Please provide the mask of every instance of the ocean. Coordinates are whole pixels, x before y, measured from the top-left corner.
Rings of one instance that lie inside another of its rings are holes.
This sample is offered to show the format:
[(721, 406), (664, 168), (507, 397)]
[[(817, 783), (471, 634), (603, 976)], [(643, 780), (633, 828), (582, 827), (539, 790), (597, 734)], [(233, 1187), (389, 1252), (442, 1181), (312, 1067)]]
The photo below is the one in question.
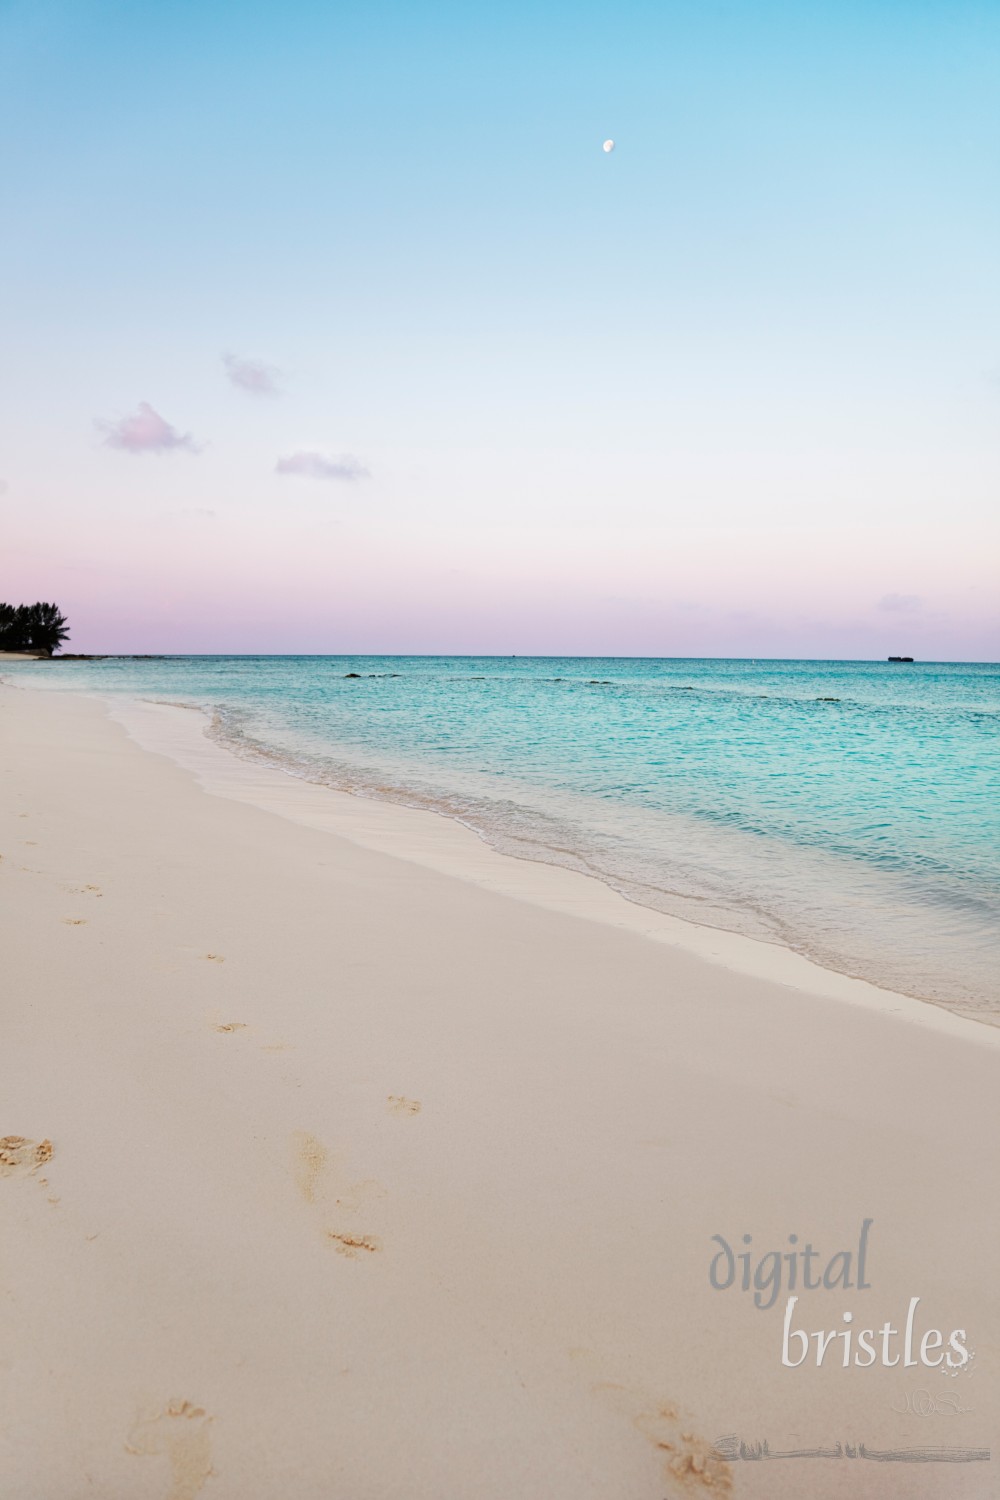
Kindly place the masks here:
[(565, 658), (197, 656), (19, 665), (15, 679), (201, 706), (211, 714), (212, 734), (238, 754), (270, 761), (294, 776), (455, 816), (503, 852), (585, 871), (644, 906), (785, 945), (827, 966), (1000, 1025), (1000, 666), (984, 664)]

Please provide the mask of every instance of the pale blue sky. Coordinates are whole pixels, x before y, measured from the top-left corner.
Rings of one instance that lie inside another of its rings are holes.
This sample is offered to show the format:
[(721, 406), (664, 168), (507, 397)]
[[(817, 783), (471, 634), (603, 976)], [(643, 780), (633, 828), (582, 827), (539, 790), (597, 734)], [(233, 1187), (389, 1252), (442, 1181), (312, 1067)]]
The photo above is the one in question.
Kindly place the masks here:
[[(706, 654), (995, 656), (1000, 392), (1000, 174), (997, 169), (1000, 8), (994, 3), (632, 4), (397, 5), (94, 4), (0, 3), (0, 168), (5, 202), (0, 270), (7, 293), (0, 372), (0, 596), (57, 597), (72, 616), (77, 649), (513, 650)], [(132, 452), (103, 441), (143, 401), (200, 449)], [(282, 394), (263, 398), (232, 387), (221, 361), (227, 351), (278, 368)], [(279, 458), (354, 455), (371, 475), (355, 481), (273, 471)]]

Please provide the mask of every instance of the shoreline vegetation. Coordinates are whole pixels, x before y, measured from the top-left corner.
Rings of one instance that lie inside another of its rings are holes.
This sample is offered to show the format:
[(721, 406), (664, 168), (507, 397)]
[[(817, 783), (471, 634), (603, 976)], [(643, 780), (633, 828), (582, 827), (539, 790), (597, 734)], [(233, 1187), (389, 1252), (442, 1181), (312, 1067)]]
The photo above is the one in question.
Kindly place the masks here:
[(32, 604), (11, 605), (0, 601), (0, 652), (7, 654), (32, 655), (49, 659), (70, 635), (68, 623), (58, 606), (53, 603), (37, 601)]

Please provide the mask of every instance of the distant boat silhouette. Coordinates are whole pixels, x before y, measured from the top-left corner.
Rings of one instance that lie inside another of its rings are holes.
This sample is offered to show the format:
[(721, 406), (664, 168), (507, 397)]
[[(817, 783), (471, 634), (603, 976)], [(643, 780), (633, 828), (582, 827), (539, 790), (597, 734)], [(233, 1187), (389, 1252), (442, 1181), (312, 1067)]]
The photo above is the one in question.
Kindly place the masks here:
[(887, 660), (891, 663), (914, 663), (914, 658), (910, 656), (889, 656)]

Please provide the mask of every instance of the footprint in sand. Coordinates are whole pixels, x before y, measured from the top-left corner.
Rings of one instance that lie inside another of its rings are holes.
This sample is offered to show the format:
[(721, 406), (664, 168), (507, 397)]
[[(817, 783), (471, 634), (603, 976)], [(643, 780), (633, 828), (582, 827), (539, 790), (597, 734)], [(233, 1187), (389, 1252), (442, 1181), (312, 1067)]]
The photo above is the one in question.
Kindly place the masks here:
[[(340, 1180), (344, 1175), (332, 1166), (330, 1153), (320, 1140), (309, 1132), (297, 1131), (293, 1138), (296, 1183), (305, 1202), (310, 1205), (325, 1201), (334, 1217), (353, 1216), (373, 1199), (385, 1196), (385, 1188), (372, 1178), (351, 1184)], [(339, 1228), (326, 1228), (325, 1234), (340, 1254), (354, 1259), (381, 1250), (381, 1242), (375, 1234)]]
[(87, 925), (86, 919), (63, 918), (62, 920), (65, 925), (71, 925), (75, 926), (82, 925)]
[(377, 1253), (381, 1248), (381, 1244), (377, 1237), (369, 1234), (361, 1235), (355, 1235), (327, 1230), (327, 1236), (333, 1244), (338, 1253), (350, 1258), (360, 1259), (364, 1254)]
[(233, 1033), (242, 1029), (248, 1029), (246, 1023), (234, 1022), (214, 1024), (213, 1029), (219, 1033)]
[[(671, 1497), (730, 1496), (733, 1489), (732, 1467), (712, 1444), (697, 1434), (693, 1423), (675, 1403), (651, 1400), (640, 1392), (611, 1382), (601, 1381), (592, 1385), (593, 1392), (631, 1422), (634, 1428), (665, 1457), (664, 1475), (670, 1486)], [(593, 1370), (597, 1359), (588, 1348), (569, 1351), (574, 1360)]]
[(209, 1425), (212, 1419), (203, 1408), (184, 1400), (173, 1400), (163, 1410), (139, 1417), (129, 1433), (125, 1451), (136, 1456), (165, 1456), (169, 1459), (171, 1484), (163, 1500), (193, 1500), (212, 1473), (210, 1434)]
[(50, 1160), (53, 1154), (53, 1143), (48, 1139), (38, 1142), (16, 1135), (0, 1137), (0, 1176), (26, 1176), (35, 1173), (42, 1165)]
[(401, 1096), (389, 1095), (387, 1101), (389, 1112), (399, 1116), (411, 1116), (420, 1112), (422, 1106), (420, 1101)]
[(294, 1135), (295, 1155), (295, 1175), (297, 1184), (304, 1200), (311, 1205), (315, 1200), (316, 1187), (321, 1173), (326, 1165), (328, 1158), (328, 1151), (314, 1135), (298, 1130)]
[(662, 1404), (659, 1408), (641, 1413), (633, 1419), (635, 1427), (666, 1456), (666, 1475), (680, 1493), (689, 1495), (707, 1492), (717, 1495), (730, 1495), (733, 1485), (731, 1467), (710, 1442), (696, 1435), (675, 1407), (669, 1404)]
[(207, 953), (200, 956), (204, 959), (202, 960), (218, 963), (222, 963), (225, 961), (224, 956), (212, 953)]

